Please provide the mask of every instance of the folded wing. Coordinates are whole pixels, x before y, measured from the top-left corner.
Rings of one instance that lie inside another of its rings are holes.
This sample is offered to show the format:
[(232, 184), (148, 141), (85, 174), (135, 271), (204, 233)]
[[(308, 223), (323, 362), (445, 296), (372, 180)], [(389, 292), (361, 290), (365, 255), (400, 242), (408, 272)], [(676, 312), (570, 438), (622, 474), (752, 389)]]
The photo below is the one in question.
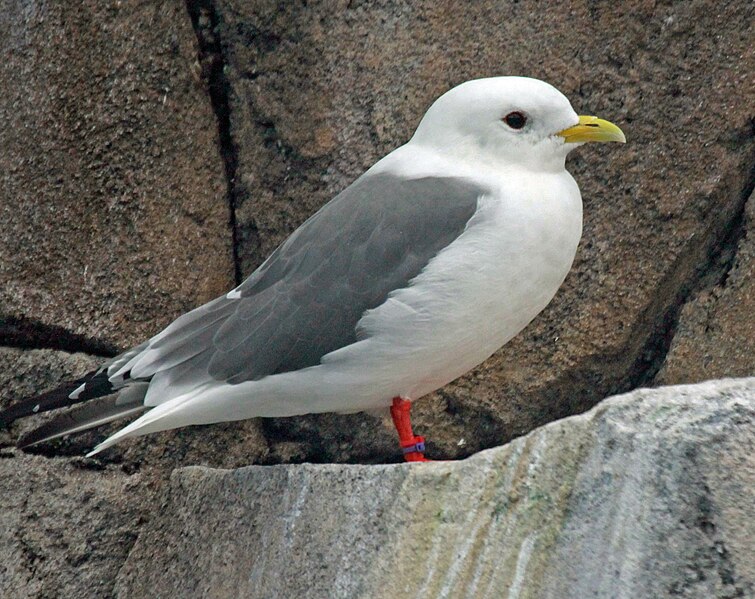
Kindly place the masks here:
[[(409, 285), (435, 255), (455, 240), (464, 230), (486, 190), (466, 179), (446, 177), (408, 179), (385, 173), (363, 176), (304, 223), (236, 290), (184, 315), (151, 340), (118, 357), (79, 389), (79, 396), (96, 397), (138, 384), (147, 391), (143, 404), (152, 407), (207, 383), (221, 382), (233, 384), (317, 365), (325, 354), (356, 342), (356, 325), (365, 311), (381, 305), (392, 291)], [(95, 410), (86, 419), (96, 423), (116, 412), (112, 405), (100, 420)], [(9, 422), (16, 418), (5, 418), (0, 412), (0, 422)], [(48, 430), (42, 436), (49, 439), (56, 432)]]

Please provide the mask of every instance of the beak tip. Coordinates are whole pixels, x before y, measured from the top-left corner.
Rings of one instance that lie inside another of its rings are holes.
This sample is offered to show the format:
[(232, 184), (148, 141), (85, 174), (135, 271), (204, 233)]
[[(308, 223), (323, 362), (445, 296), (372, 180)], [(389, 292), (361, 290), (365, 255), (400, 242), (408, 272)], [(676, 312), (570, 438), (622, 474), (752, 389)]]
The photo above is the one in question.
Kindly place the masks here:
[(583, 115), (578, 117), (580, 123), (558, 133), (568, 143), (599, 142), (611, 142), (626, 143), (626, 138), (622, 130), (612, 123), (594, 116), (587, 116)]

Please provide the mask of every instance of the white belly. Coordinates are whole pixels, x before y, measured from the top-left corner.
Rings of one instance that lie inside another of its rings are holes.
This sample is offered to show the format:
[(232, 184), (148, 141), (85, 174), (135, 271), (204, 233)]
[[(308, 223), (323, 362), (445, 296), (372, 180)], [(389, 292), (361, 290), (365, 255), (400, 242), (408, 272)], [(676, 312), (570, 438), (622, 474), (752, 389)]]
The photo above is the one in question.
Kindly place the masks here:
[(561, 174), (522, 176), (501, 186), (500, 193), (481, 199), (480, 208), (463, 234), (435, 257), (409, 287), (394, 292), (384, 304), (367, 312), (357, 325), (361, 340), (325, 356), (320, 365), (235, 385), (212, 385), (202, 390), (181, 410), (172, 416), (171, 427), (257, 417), (270, 417), (322, 412), (351, 412), (387, 407), (395, 395), (415, 399), (436, 390), (482, 362), (528, 324), (551, 300), (571, 267), (581, 233), (582, 210), (579, 189), (566, 171)]
[(434, 258), (409, 287), (393, 293), (384, 304), (366, 313), (358, 327), (361, 340), (325, 356), (320, 365), (235, 385), (211, 385), (199, 391), (183, 408), (171, 415), (170, 427), (258, 417), (288, 416), (316, 412), (351, 412), (387, 407), (395, 395), (416, 399), (437, 389), (481, 363), (528, 324), (553, 297), (571, 267), (581, 233), (581, 200), (578, 188), (568, 173), (522, 176), (501, 186), (500, 193), (481, 199), (480, 208), (463, 234)]
[(581, 233), (582, 219), (581, 199), (578, 188), (567, 172), (557, 175), (539, 175), (508, 182), (499, 195), (482, 199), (480, 210), (462, 236), (432, 260), (408, 288), (394, 292), (384, 304), (366, 313), (359, 324), (361, 341), (325, 356), (321, 365), (296, 372), (275, 375), (254, 383), (258, 415), (273, 416), (325, 411), (350, 412), (387, 406), (395, 395), (416, 399), (441, 387), (482, 362), (525, 327), (551, 300), (571, 267)]

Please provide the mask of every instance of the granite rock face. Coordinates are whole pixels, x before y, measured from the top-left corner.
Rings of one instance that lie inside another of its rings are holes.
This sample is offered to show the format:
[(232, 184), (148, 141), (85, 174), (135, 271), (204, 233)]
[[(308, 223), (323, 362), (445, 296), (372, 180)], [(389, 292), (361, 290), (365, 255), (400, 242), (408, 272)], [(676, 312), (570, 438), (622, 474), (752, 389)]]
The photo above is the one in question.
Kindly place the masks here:
[[(283, 465), (220, 470), (194, 466), (169, 472), (154, 455), (142, 466), (125, 459), (119, 464), (79, 458), (48, 458), (4, 450), (0, 460), (0, 595), (11, 598), (72, 597), (87, 599), (116, 597), (393, 597), (397, 596), (557, 598), (570, 597), (660, 597), (713, 598), (750, 597), (755, 591), (755, 563), (752, 558), (755, 516), (755, 378), (638, 391), (608, 399), (586, 414), (551, 423), (505, 446), (482, 452), (464, 461), (393, 465)], [(159, 441), (167, 453), (177, 446), (168, 437)]]
[[(475, 371), (418, 406), (420, 427), (431, 428), (430, 445), (437, 456), (461, 456), (522, 434), (550, 420), (587, 409), (604, 396), (651, 382), (661, 363), (682, 302), (710, 270), (718, 271), (722, 245), (733, 235), (752, 184), (755, 144), (752, 129), (755, 63), (751, 41), (752, 8), (747, 2), (623, 3), (462, 2), (422, 1), (277, 3), (270, 0), (217, 0), (206, 10), (214, 38), (220, 44), (228, 90), (230, 135), (238, 151), (234, 191), (240, 266), (246, 275), (306, 218), (383, 155), (406, 141), (433, 98), (466, 79), (504, 74), (522, 74), (545, 79), (566, 93), (579, 113), (599, 114), (621, 125), (629, 138), (626, 147), (584, 147), (574, 152), (568, 166), (581, 187), (585, 203), (585, 234), (572, 272), (551, 306), (521, 335)], [(318, 417), (270, 425), (269, 438), (296, 443), (307, 458), (339, 461), (361, 459), (354, 447), (365, 445), (336, 418)], [(737, 374), (755, 374), (755, 358), (751, 352), (736, 370)], [(310, 443), (313, 427), (338, 442)], [(736, 339), (752, 343), (752, 331), (732, 327)], [(719, 360), (716, 377), (728, 374), (727, 360)]]
[(217, 148), (217, 123), (197, 67), (196, 38), (184, 4), (178, 1), (45, 3), (0, 1), (0, 82), (0, 315), (0, 344), (72, 349), (78, 342), (79, 348), (108, 352), (134, 344), (159, 331), (175, 317), (226, 290), (234, 280), (224, 166)]
[[(0, 1), (0, 46), (4, 59), (0, 65), (0, 362), (0, 407), (90, 372), (103, 358), (85, 353), (110, 354), (154, 334), (175, 317), (233, 286), (232, 236), (224, 165), (218, 145), (218, 125), (199, 66), (197, 40), (185, 3), (179, 1), (102, 3), (24, 3)], [(257, 421), (168, 433), (110, 453), (107, 462), (134, 473), (143, 467), (156, 482), (175, 466), (190, 463), (229, 467), (261, 462), (270, 453)], [(114, 426), (38, 448), (47, 456), (81, 456)], [(29, 485), (48, 476), (55, 466), (3, 454), (5, 467), (18, 470), (14, 484), (23, 485), (21, 473), (29, 470)], [(41, 420), (19, 422), (10, 430), (0, 430), (0, 446), (6, 447)], [(59, 461), (65, 485), (76, 486), (76, 475), (86, 476), (86, 471)]]
[(586, 414), (552, 423), (506, 445), (458, 462), (390, 466), (290, 465), (222, 470), (193, 467), (176, 470), (158, 509), (142, 530), (117, 579), (114, 593), (121, 599), (158, 595), (162, 597), (384, 597), (483, 598), (648, 597), (723, 598), (755, 595), (755, 564), (752, 552), (755, 529), (755, 378), (639, 391), (606, 400)]
[(117, 467), (95, 468), (83, 461), (52, 460), (38, 456), (19, 455), (11, 459), (0, 459), (0, 594), (4, 599), (57, 598), (105, 599), (111, 597), (116, 575), (133, 545), (140, 526), (150, 512), (150, 495), (154, 495), (155, 487), (138, 473), (128, 476)]
[(743, 217), (741, 236), (733, 250), (732, 266), (725, 276), (702, 289), (700, 293), (682, 308), (680, 323), (676, 329), (672, 344), (663, 366), (656, 379), (656, 383), (665, 385), (699, 381), (727, 376), (750, 376), (755, 368), (755, 193), (748, 200)]

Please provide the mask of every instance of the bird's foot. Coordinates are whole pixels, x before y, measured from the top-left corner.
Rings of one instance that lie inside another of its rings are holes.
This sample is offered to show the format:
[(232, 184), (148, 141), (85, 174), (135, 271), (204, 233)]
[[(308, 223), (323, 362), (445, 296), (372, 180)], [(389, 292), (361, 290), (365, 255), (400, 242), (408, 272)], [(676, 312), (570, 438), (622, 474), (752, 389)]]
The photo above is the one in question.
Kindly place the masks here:
[(399, 442), (406, 462), (431, 462), (424, 456), (425, 446), (425, 438), (421, 436), (416, 436), (413, 434), (410, 416), (411, 402), (400, 397), (395, 397), (390, 410), (393, 421), (399, 436)]

